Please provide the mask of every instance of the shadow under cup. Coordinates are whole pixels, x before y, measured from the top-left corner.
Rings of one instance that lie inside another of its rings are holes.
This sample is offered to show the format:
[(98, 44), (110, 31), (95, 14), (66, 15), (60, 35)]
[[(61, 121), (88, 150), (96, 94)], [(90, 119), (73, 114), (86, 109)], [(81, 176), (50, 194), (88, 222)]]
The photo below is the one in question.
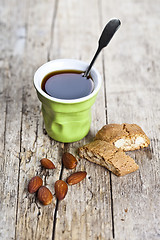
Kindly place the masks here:
[(88, 64), (82, 61), (73, 59), (57, 59), (59, 60), (54, 60), (46, 63), (39, 68), (36, 72), (34, 76), (34, 85), (36, 89), (38, 97), (42, 104), (42, 112), (44, 120), (45, 126), (47, 132), (50, 137), (57, 141), (66, 143), (69, 142), (74, 142), (80, 140), (86, 136), (89, 131), (91, 122), (91, 107), (95, 101), (97, 95), (101, 85), (101, 77), (97, 70), (93, 67), (90, 73), (91, 77), (94, 82), (94, 88), (92, 92), (88, 95), (84, 97), (76, 99), (68, 100), (55, 98), (50, 96), (43, 91), (41, 87), (42, 81), (46, 75), (50, 73), (55, 71), (68, 70), (74, 70), (85, 71), (88, 66)]

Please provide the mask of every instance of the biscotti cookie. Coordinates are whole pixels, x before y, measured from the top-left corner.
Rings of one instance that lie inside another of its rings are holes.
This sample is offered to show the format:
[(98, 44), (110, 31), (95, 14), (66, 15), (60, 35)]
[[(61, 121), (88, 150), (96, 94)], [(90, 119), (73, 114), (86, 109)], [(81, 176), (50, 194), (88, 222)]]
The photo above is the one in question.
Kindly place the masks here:
[(127, 124), (109, 124), (102, 127), (103, 128), (99, 130), (95, 137), (95, 140), (101, 140), (112, 143), (113, 144), (118, 148), (120, 148), (124, 150), (125, 151), (129, 151), (136, 150), (141, 148), (146, 147), (150, 144), (150, 140), (149, 139), (144, 132), (138, 125), (134, 124), (129, 124), (125, 123)]
[(135, 171), (139, 168), (138, 166), (133, 159), (124, 153), (121, 149), (117, 149), (114, 145), (108, 142), (99, 140), (96, 140), (92, 142), (83, 146), (84, 147), (79, 148), (79, 156), (88, 160), (92, 162), (100, 165), (105, 167), (116, 175), (118, 176), (122, 176)]

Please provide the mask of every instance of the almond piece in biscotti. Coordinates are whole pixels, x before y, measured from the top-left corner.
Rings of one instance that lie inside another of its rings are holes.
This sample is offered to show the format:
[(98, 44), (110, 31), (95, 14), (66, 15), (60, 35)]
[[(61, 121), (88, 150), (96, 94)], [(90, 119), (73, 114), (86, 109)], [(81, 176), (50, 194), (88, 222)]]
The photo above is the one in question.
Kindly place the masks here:
[(126, 123), (122, 124), (108, 124), (102, 127), (97, 133), (95, 137), (95, 140), (100, 140), (105, 141), (111, 143), (118, 148), (120, 148), (125, 151), (130, 151), (135, 150), (146, 147), (150, 144), (150, 140), (149, 139), (142, 129), (141, 127), (136, 124), (131, 124)]

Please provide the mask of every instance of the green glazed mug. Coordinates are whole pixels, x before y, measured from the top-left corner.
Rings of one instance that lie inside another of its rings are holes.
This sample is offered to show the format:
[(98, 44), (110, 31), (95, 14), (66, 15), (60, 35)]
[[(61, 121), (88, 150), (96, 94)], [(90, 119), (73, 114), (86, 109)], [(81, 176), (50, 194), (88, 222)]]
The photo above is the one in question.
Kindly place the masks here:
[(46, 75), (55, 71), (64, 70), (74, 70), (85, 71), (89, 64), (79, 60), (71, 59), (58, 59), (46, 63), (39, 68), (35, 73), (34, 78), (34, 85), (36, 89), (38, 97), (42, 104), (42, 112), (44, 120), (46, 130), (49, 136), (55, 140), (61, 142), (65, 143), (70, 142), (74, 142), (80, 140), (86, 136), (89, 131), (91, 122), (91, 107), (94, 103), (99, 90), (100, 89), (102, 80), (100, 75), (96, 69), (92, 67), (90, 74), (94, 83), (94, 88), (92, 92), (88, 95), (84, 97), (76, 99), (68, 100), (55, 98), (50, 96), (42, 90), (41, 85), (42, 81)]

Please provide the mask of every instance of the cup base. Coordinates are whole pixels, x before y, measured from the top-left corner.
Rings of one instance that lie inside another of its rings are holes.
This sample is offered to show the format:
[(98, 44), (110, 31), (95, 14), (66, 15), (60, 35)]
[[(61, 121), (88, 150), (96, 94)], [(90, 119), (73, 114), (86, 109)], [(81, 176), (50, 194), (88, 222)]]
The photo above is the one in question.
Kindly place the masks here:
[(61, 136), (56, 136), (55, 134), (51, 133), (48, 132), (46, 128), (46, 131), (49, 137), (56, 141), (63, 143), (71, 143), (76, 142), (81, 140), (85, 137), (87, 137), (85, 136), (89, 133), (90, 127), (84, 134), (80, 136), (80, 135), (77, 137), (73, 136), (75, 137), (70, 136), (66, 137), (65, 135), (65, 137)]

